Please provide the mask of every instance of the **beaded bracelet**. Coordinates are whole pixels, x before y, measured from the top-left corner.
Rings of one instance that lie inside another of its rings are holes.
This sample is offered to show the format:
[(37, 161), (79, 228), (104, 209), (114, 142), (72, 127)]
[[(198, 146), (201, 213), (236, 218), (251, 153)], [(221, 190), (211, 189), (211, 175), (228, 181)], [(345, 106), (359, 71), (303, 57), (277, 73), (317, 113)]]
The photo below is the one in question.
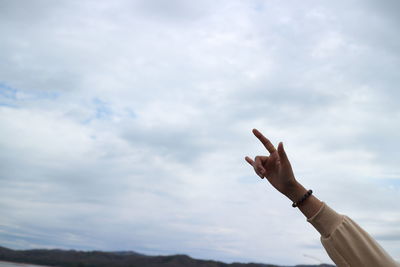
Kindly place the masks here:
[(313, 191), (311, 189), (309, 190), (308, 190), (306, 194), (298, 201), (293, 203), (292, 206), (292, 207), (296, 208), (294, 207), (298, 207), (298, 205), (305, 201), (308, 197), (312, 195)]

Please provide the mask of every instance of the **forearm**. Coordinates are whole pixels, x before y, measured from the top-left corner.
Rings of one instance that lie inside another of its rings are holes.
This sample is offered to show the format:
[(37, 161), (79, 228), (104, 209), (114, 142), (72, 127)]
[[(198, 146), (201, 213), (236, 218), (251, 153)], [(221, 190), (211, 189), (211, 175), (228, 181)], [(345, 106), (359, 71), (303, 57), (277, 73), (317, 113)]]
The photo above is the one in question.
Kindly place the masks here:
[[(364, 230), (357, 224), (348, 217), (338, 213), (323, 202), (322, 207), (310, 218), (307, 221), (312, 224), (317, 231), (321, 234), (321, 241), (328, 254), (338, 267), (358, 266), (369, 267), (375, 267), (379, 266), (392, 267), (399, 266), (381, 246)], [(308, 217), (306, 213), (312, 210), (313, 200), (309, 202), (306, 200), (301, 208), (303, 213)]]
[[(314, 215), (319, 211), (323, 204), (318, 198), (313, 195), (309, 197), (303, 202), (298, 205), (298, 207), (302, 213), (306, 216), (307, 219), (311, 218)], [(304, 188), (300, 183), (296, 182), (291, 189), (285, 194), (292, 202), (296, 202), (300, 199), (307, 193), (307, 189)]]
[[(340, 267), (345, 266), (355, 266), (372, 267), (379, 266), (392, 267), (399, 266), (373, 238), (359, 226), (349, 218), (337, 213), (313, 195), (297, 206), (306, 217), (309, 221), (321, 235), (321, 241), (331, 259)], [(286, 195), (291, 200), (296, 203), (307, 191), (302, 185), (296, 182)]]

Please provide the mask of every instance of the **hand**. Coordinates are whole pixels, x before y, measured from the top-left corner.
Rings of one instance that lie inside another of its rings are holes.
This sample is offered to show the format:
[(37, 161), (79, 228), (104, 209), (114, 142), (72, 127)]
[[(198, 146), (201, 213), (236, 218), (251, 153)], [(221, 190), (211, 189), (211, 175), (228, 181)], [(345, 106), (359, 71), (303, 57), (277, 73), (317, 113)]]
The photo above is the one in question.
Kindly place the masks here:
[(297, 189), (298, 185), (293, 173), (292, 168), (287, 156), (283, 147), (283, 143), (281, 141), (278, 146), (278, 150), (276, 150), (272, 143), (257, 130), (253, 129), (254, 134), (261, 142), (265, 147), (270, 154), (267, 156), (256, 156), (254, 160), (249, 157), (245, 157), (245, 160), (251, 165), (252, 165), (255, 171), (258, 176), (263, 179), (265, 177), (269, 182), (273, 186), (280, 192), (288, 197)]

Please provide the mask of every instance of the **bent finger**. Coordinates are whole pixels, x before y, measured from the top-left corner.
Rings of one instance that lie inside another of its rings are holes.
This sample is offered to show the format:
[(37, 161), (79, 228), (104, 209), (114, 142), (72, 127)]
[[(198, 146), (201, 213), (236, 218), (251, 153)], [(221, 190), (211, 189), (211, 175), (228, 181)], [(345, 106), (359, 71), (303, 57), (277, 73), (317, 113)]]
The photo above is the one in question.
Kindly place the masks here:
[(265, 170), (263, 166), (262, 158), (260, 156), (256, 156), (255, 160), (255, 164), (253, 165), (255, 172), (261, 177), (259, 178), (264, 178)]

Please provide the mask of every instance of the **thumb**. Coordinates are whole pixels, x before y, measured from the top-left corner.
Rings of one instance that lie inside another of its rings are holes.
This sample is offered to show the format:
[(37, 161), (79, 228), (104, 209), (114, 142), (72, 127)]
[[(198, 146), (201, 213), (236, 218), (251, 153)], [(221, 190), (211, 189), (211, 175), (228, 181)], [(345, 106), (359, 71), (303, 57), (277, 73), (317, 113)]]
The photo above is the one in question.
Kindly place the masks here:
[(283, 144), (281, 141), (278, 145), (278, 152), (280, 160), (283, 163), (289, 163), (289, 161), (283, 146)]

